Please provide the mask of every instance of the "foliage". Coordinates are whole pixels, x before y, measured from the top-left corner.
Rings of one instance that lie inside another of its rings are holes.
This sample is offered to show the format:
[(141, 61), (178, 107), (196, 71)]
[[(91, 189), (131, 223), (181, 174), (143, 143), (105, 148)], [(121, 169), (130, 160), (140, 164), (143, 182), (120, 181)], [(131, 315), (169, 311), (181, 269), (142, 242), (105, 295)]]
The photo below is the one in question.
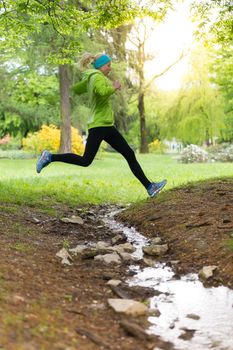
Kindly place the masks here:
[(210, 158), (208, 153), (201, 148), (196, 145), (191, 144), (191, 145), (188, 146), (181, 152), (179, 161), (182, 163), (196, 163), (194, 162), (202, 163), (209, 162)]
[(179, 140), (186, 144), (192, 143), (200, 145), (204, 143), (211, 144), (215, 138), (220, 136), (221, 132), (224, 128), (224, 108), (222, 96), (216, 86), (211, 83), (209, 70), (210, 58), (208, 54), (204, 48), (200, 48), (193, 53), (191, 60), (192, 71), (186, 75), (181, 88), (175, 99), (173, 99), (171, 104), (163, 114), (163, 123), (160, 124), (162, 137), (169, 138), (175, 137)]
[(233, 6), (231, 0), (203, 0), (201, 1), (193, 1), (192, 5), (194, 10), (194, 15), (196, 19), (199, 19), (200, 23), (196, 34), (201, 40), (201, 38), (205, 40), (206, 45), (209, 45), (210, 42), (221, 43), (232, 43), (232, 36), (233, 32), (232, 21), (232, 14)]
[(153, 142), (149, 143), (149, 152), (152, 153), (164, 153), (165, 149), (165, 145), (162, 143), (164, 142), (162, 142), (157, 139), (156, 138)]
[[(59, 110), (58, 81), (53, 71), (38, 61), (42, 58), (32, 54), (30, 50), (27, 52), (27, 46), (24, 50), (17, 50), (17, 59), (13, 54), (9, 57), (0, 56), (1, 63), (0, 76), (2, 83), (0, 87), (0, 138), (8, 133), (12, 136), (26, 136), (28, 132), (37, 130), (44, 123), (55, 123)], [(30, 61), (32, 58), (33, 62)]]
[(233, 141), (233, 86), (232, 82), (233, 70), (233, 62), (232, 58), (233, 54), (233, 49), (232, 45), (228, 44), (223, 44), (213, 51), (214, 60), (211, 66), (211, 80), (217, 85), (219, 90), (223, 96), (224, 100), (224, 110), (225, 114), (224, 119), (225, 126), (222, 132), (221, 137), (222, 141)]
[(1, 148), (0, 153), (0, 158), (3, 159), (30, 159), (34, 157), (34, 154), (29, 152), (26, 152), (22, 150), (18, 150), (14, 149), (10, 150), (2, 150)]
[(233, 162), (233, 145), (229, 145), (231, 146), (225, 147), (220, 150), (215, 154), (213, 155), (213, 159), (217, 161), (226, 162)]
[(3, 150), (16, 150), (20, 149), (22, 145), (21, 144), (21, 139), (18, 137), (10, 137), (8, 133), (3, 139), (1, 139), (0, 145), (0, 149)]
[[(77, 39), (81, 33), (100, 28), (113, 28), (131, 20), (135, 17), (146, 13), (148, 15), (155, 13), (150, 9), (152, 1), (146, 0), (141, 4), (133, 0), (114, 0), (114, 2), (110, 2), (106, 0), (100, 0), (96, 2), (88, 0), (75, 2), (71, 0), (64, 1), (56, 0), (51, 1), (43, 0), (38, 1), (36, 0), (27, 1), (19, 0), (9, 0), (0, 2), (0, 27), (1, 33), (7, 32), (7, 41), (5, 37), (0, 43), (1, 48), (7, 50), (13, 50), (26, 42), (32, 42), (31, 33), (41, 33), (48, 28), (61, 37), (61, 43), (57, 47), (57, 51), (53, 58), (57, 63), (71, 63), (76, 54), (80, 51), (79, 41)], [(159, 12), (163, 14), (164, 10)], [(159, 9), (157, 8), (157, 14)]]
[[(41, 129), (37, 132), (31, 133), (22, 141), (24, 150), (28, 150), (32, 151), (36, 154), (40, 153), (42, 150), (46, 149), (52, 152), (56, 152), (59, 150), (60, 140), (60, 130), (56, 126), (52, 125), (46, 126), (48, 125), (42, 125)], [(72, 128), (72, 152), (79, 154), (83, 154), (84, 148), (82, 137), (78, 133), (77, 129)]]

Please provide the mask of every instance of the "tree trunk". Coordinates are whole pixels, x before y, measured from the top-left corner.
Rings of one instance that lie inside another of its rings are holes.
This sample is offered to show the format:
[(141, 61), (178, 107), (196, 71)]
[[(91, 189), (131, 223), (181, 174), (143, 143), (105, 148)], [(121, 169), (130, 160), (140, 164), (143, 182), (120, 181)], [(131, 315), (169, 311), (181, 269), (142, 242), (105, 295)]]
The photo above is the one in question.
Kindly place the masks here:
[(140, 92), (138, 98), (138, 106), (140, 121), (140, 153), (148, 153), (147, 135), (146, 130), (146, 119), (145, 115), (144, 96), (144, 92)]
[(68, 75), (68, 65), (64, 64), (65, 65), (59, 65), (59, 75), (60, 97), (60, 102), (61, 124), (61, 129), (60, 146), (59, 151), (60, 153), (64, 153), (71, 152), (72, 148), (71, 143), (71, 123), (70, 112), (71, 110), (69, 94), (70, 85), (70, 81)]

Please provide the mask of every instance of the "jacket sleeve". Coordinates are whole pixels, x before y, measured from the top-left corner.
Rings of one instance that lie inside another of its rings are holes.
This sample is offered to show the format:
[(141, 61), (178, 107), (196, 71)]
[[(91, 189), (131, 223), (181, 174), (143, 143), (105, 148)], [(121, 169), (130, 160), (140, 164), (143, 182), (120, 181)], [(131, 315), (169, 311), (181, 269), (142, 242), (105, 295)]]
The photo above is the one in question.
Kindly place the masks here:
[(92, 78), (94, 79), (93, 86), (93, 91), (101, 96), (106, 96), (106, 97), (111, 95), (115, 92), (115, 88), (114, 88), (109, 80), (102, 75), (98, 74), (97, 74)]
[(83, 80), (79, 82), (72, 86), (71, 90), (73, 91), (71, 92), (75, 92), (74, 93), (79, 95), (87, 92), (87, 79)]

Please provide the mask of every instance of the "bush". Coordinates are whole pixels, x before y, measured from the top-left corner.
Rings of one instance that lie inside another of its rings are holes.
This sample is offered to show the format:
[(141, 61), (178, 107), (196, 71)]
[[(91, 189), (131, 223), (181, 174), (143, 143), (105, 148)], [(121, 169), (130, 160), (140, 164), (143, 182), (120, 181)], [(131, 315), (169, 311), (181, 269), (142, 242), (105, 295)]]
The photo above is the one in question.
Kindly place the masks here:
[(19, 150), (21, 147), (21, 139), (18, 137), (13, 138), (8, 135), (7, 135), (2, 139), (0, 141), (0, 149), (3, 150)]
[(187, 146), (181, 153), (179, 161), (183, 163), (189, 163), (200, 162), (202, 163), (210, 161), (210, 158), (208, 153), (201, 148), (196, 145), (190, 144), (192, 145)]
[(165, 145), (160, 141), (157, 139), (156, 139), (148, 145), (149, 149), (149, 152), (152, 153), (164, 153), (165, 149)]
[(35, 156), (31, 153), (20, 150), (1, 150), (0, 148), (0, 159), (31, 159)]
[(225, 162), (233, 162), (233, 145), (229, 145), (231, 146), (225, 147), (223, 145), (223, 148), (219, 150), (216, 154), (213, 155), (213, 159), (216, 161)]
[[(46, 149), (51, 152), (58, 152), (60, 144), (60, 130), (56, 126), (52, 125), (48, 126), (44, 124), (38, 132), (28, 134), (28, 136), (22, 140), (23, 149), (28, 151), (32, 151), (36, 154), (40, 153), (42, 150)], [(79, 154), (82, 154), (84, 150), (83, 138), (79, 135), (78, 130), (72, 127), (71, 129), (72, 145), (72, 152)]]

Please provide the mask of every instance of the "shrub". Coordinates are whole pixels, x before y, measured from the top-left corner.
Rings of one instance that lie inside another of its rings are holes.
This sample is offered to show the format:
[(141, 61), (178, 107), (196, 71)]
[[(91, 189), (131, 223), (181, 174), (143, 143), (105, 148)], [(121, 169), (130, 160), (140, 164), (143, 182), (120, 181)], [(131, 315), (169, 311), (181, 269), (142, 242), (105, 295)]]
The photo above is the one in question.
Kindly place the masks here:
[(233, 145), (231, 145), (227, 147), (224, 147), (217, 152), (217, 153), (213, 155), (213, 159), (216, 161), (225, 162), (233, 162)]
[(0, 149), (3, 150), (17, 150), (21, 148), (21, 139), (18, 137), (13, 138), (8, 135), (5, 136), (5, 137), (0, 140)]
[[(60, 140), (60, 130), (56, 126), (52, 125), (48, 126), (44, 124), (38, 132), (28, 134), (28, 136), (22, 140), (23, 148), (25, 150), (33, 151), (36, 154), (40, 153), (42, 150), (46, 149), (52, 152), (56, 152), (59, 150)], [(78, 130), (72, 127), (71, 129), (72, 145), (72, 152), (79, 154), (82, 154), (84, 150), (83, 140), (81, 136), (79, 135)]]
[(165, 146), (162, 142), (157, 139), (156, 139), (148, 145), (149, 149), (149, 152), (152, 153), (163, 153), (165, 150)]
[(0, 159), (5, 159), (3, 158), (10, 159), (30, 159), (34, 157), (35, 156), (31, 153), (20, 150), (1, 150), (0, 148)]
[(201, 163), (210, 161), (210, 158), (208, 153), (201, 148), (196, 145), (190, 144), (192, 145), (187, 146), (181, 153), (179, 161), (183, 163), (188, 163), (201, 162)]

